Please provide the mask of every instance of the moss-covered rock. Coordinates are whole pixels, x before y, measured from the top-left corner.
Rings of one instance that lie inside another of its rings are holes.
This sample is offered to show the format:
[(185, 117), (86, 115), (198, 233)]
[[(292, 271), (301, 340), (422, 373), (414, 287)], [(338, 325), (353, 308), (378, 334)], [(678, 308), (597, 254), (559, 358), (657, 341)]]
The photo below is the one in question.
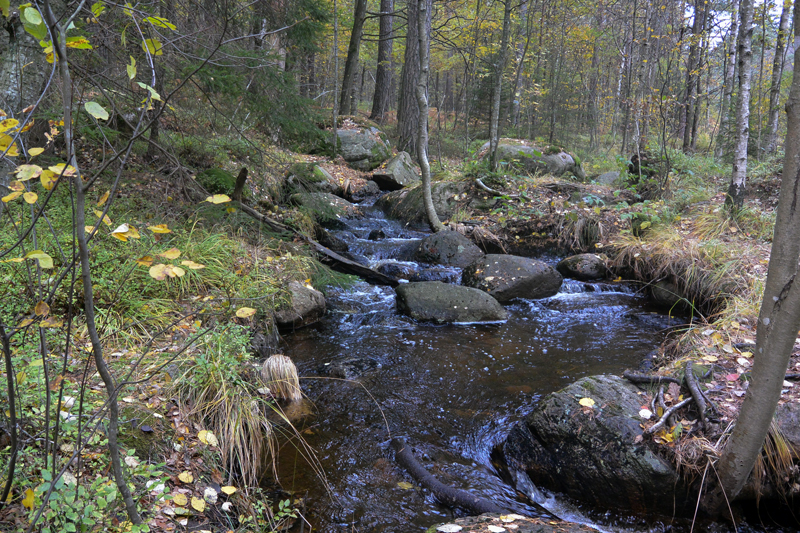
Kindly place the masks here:
[(222, 194), (231, 195), (235, 189), (236, 179), (231, 173), (219, 168), (209, 168), (196, 175), (196, 180), (209, 192), (213, 194)]

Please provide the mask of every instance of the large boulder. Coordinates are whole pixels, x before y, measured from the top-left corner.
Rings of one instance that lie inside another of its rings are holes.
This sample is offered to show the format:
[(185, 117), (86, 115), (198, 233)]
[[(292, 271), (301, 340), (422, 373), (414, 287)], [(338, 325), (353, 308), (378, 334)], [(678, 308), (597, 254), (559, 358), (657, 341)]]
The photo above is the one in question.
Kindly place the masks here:
[(468, 239), (456, 231), (441, 231), (424, 238), (418, 245), (414, 255), (415, 260), (424, 263), (464, 268), (485, 254), (482, 250)]
[[(660, 512), (681, 512), (689, 502), (686, 488), (674, 467), (667, 461), (654, 453), (642, 439), (643, 432), (639, 412), (646, 403), (645, 394), (634, 385), (617, 376), (602, 375), (586, 377), (561, 390), (546, 396), (526, 419), (515, 426), (501, 447), (509, 470), (525, 471), (535, 484), (605, 508), (612, 507), (636, 513)], [(590, 407), (579, 404), (582, 398), (590, 398), (595, 403)]]
[(377, 167), (391, 156), (391, 150), (389, 142), (385, 134), (375, 127), (359, 127), (351, 129), (337, 129), (339, 144), (339, 152), (348, 164), (357, 170), (368, 171)]
[(502, 303), (508, 302), (514, 298), (528, 298), (532, 299), (543, 298), (555, 295), (561, 286), (563, 280), (561, 275), (551, 266), (541, 261), (512, 255), (498, 255), (490, 254), (478, 259), (465, 268), (462, 275), (462, 283), (467, 286), (476, 288), (486, 292)]
[(326, 304), (324, 296), (321, 292), (295, 281), (291, 281), (287, 287), (291, 298), (275, 312), (275, 321), (280, 329), (297, 329), (315, 323), (324, 316), (326, 309)]
[(588, 281), (605, 279), (609, 271), (605, 261), (597, 255), (588, 253), (571, 256), (564, 259), (557, 264), (556, 269), (565, 277), (576, 279), (582, 281)]
[[(427, 221), (423, 200), (423, 189), (420, 185), (413, 188), (406, 188), (388, 193), (379, 199), (375, 205), (383, 210), (388, 216), (410, 224), (421, 223)], [(445, 221), (454, 214), (458, 207), (458, 202), (465, 197), (469, 184), (465, 182), (444, 181), (433, 183), (431, 187), (432, 200), (438, 217), (441, 221)]]
[(653, 302), (662, 307), (670, 310), (675, 309), (684, 310), (688, 305), (688, 300), (684, 297), (682, 292), (676, 284), (667, 280), (661, 280), (650, 285), (650, 294)]
[(401, 284), (397, 288), (397, 310), (418, 320), (434, 321), (442, 323), (459, 322), (459, 323), (500, 321), (507, 319), (507, 312), (494, 298), (479, 290), (461, 286), (448, 284), (436, 281)]
[(412, 186), (420, 183), (420, 176), (408, 152), (402, 151), (392, 158), (382, 167), (374, 171), (372, 179), (382, 190), (393, 191)]
[(298, 193), (291, 196), (291, 201), (310, 210), (318, 221), (323, 225), (335, 222), (342, 218), (350, 217), (359, 215), (358, 208), (351, 203), (339, 197), (329, 193), (315, 192), (309, 193)]
[[(533, 147), (525, 145), (523, 141), (502, 139), (497, 148), (497, 160), (517, 165), (529, 172), (545, 172), (557, 177), (565, 173), (569, 173), (582, 180), (587, 179), (579, 161), (567, 152), (559, 151), (552, 153), (546, 153)], [(482, 145), (480, 152), (488, 155), (489, 143)]]
[(800, 459), (800, 403), (786, 403), (778, 406), (775, 417), (778, 427), (783, 435), (790, 449), (790, 452), (795, 459)]

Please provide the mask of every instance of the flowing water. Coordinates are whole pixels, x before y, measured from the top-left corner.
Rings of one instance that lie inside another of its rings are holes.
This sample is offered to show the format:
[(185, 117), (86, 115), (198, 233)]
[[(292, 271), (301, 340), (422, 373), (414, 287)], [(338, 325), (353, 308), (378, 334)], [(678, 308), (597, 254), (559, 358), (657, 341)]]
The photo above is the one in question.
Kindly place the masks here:
[[(313, 404), (313, 414), (298, 423), (304, 439), (314, 450), (315, 459), (326, 477), (324, 483), (290, 443), (281, 449), (279, 470), (284, 488), (305, 499), (307, 519), (318, 531), (417, 532), (453, 516), (453, 511), (440, 505), (395, 464), (388, 444), (392, 436), (403, 436), (423, 464), (443, 482), (478, 493), (526, 515), (540, 515), (541, 511), (502, 480), (490, 456), (494, 446), (502, 441), (514, 423), (531, 411), (542, 396), (589, 374), (620, 373), (627, 368), (636, 368), (662, 340), (669, 318), (658, 314), (628, 286), (609, 283), (588, 284), (566, 279), (558, 295), (542, 300), (517, 300), (507, 306), (510, 318), (502, 324), (439, 325), (420, 323), (396, 313), (394, 289), (359, 283), (353, 287), (328, 293), (329, 313), (320, 323), (287, 335), (285, 353), (297, 363), (305, 393)], [(365, 219), (348, 222), (347, 228), (334, 233), (349, 243), (351, 254), (374, 267), (391, 262), (396, 267), (420, 270), (420, 279), (458, 280), (460, 273), (453, 269), (433, 269), (397, 260), (399, 250), (425, 235), (384, 219), (379, 212), (369, 211)], [(387, 237), (381, 241), (368, 240), (368, 234), (379, 227)], [(546, 504), (562, 514), (565, 508), (551, 497)]]

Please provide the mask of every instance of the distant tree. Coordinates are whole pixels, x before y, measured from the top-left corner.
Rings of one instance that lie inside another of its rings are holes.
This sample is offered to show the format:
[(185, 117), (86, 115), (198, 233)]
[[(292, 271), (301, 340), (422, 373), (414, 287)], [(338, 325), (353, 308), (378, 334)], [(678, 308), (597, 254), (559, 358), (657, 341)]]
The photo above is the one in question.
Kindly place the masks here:
[(355, 0), (354, 7), (354, 16), (353, 27), (349, 43), (342, 84), (340, 107), (340, 113), (343, 115), (351, 115), (355, 114), (357, 110), (356, 104), (355, 83), (356, 73), (358, 66), (360, 51), (360, 46), (363, 34), (363, 28), (366, 17), (366, 10), (367, 4), (366, 0)]
[(778, 139), (778, 119), (780, 111), (779, 102), (782, 77), (785, 59), (786, 43), (789, 32), (789, 14), (792, 4), (792, 0), (784, 0), (780, 18), (774, 53), (768, 114), (767, 137), (766, 145), (764, 149), (766, 153), (773, 153), (777, 149)]
[(735, 139), (733, 168), (726, 202), (726, 206), (735, 209), (741, 209), (744, 199), (748, 154), (750, 103), (751, 73), (753, 21), (754, 6), (752, 0), (741, 0), (740, 9), (740, 23), (737, 49), (739, 81), (739, 89), (736, 108)]
[(393, 20), (394, 0), (381, 0), (380, 7), (379, 40), (373, 104), (370, 118), (381, 122), (385, 114), (389, 109), (390, 104), (389, 99), (392, 80), (391, 58), (393, 46)]
[(420, 74), (419, 47), (419, 37), (418, 33), (419, 23), (419, 10), (417, 0), (408, 0), (407, 5), (406, 45), (400, 83), (397, 111), (398, 149), (406, 151), (411, 154), (416, 154), (419, 128), (419, 115), (418, 100), (415, 96)]

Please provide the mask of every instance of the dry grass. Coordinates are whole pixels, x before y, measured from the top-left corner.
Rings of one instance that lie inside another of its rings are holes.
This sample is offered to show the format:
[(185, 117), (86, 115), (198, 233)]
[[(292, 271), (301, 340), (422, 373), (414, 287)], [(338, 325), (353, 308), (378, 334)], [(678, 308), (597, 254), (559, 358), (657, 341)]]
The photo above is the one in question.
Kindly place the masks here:
[(628, 234), (620, 235), (612, 245), (616, 253), (611, 263), (612, 268), (633, 278), (651, 283), (664, 280), (674, 284), (687, 304), (706, 315), (720, 312), (729, 298), (746, 291), (749, 282), (741, 277), (742, 258), (740, 250), (687, 238), (679, 229), (673, 226), (660, 226), (646, 233), (646, 239)]
[(173, 387), (186, 416), (202, 427), (210, 429), (218, 438), (223, 465), (228, 468), (230, 480), (240, 478), (245, 487), (257, 485), (262, 468), (269, 457), (274, 457), (275, 447), (273, 427), (266, 417), (266, 410), (271, 408), (265, 396), (259, 393), (260, 381), (247, 362), (250, 357), (247, 353), (249, 338), (244, 328), (230, 328), (223, 332), (205, 336), (205, 350), (192, 361), (185, 361), (185, 370), (173, 381)]
[(290, 358), (279, 354), (275, 354), (268, 358), (263, 364), (261, 371), (262, 378), (269, 388), (272, 393), (275, 397), (293, 402), (299, 401), (302, 397), (302, 393), (299, 384), (299, 379), (296, 367)]

